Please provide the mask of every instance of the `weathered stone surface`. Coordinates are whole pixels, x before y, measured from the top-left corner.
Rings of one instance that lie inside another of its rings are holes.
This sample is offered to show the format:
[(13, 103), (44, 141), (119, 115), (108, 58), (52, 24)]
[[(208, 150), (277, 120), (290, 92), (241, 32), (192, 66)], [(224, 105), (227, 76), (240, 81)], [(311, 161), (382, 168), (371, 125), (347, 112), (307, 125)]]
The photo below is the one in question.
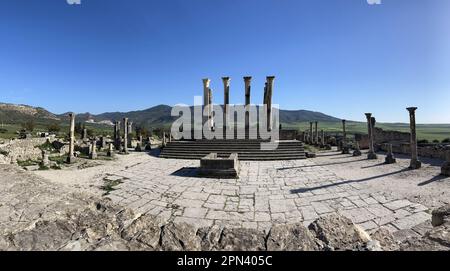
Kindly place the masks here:
[(267, 251), (315, 251), (320, 249), (319, 245), (317, 244), (316, 240), (309, 230), (300, 223), (296, 224), (288, 225), (276, 225), (271, 228), (269, 235), (267, 239)]
[(37, 222), (34, 228), (30, 230), (26, 230), (10, 236), (7, 238), (11, 240), (12, 250), (36, 251), (53, 250), (51, 251), (57, 250), (65, 244), (70, 239), (72, 234), (77, 226), (66, 220), (57, 220), (55, 221), (41, 221)]
[(450, 225), (450, 204), (439, 208), (432, 211), (432, 224), (434, 227), (439, 226), (445, 223), (449, 223)]
[(150, 249), (157, 250), (160, 246), (159, 241), (160, 243), (161, 229), (158, 223), (158, 219), (156, 217), (149, 215), (145, 215), (140, 217), (135, 220), (127, 227), (121, 232), (121, 237), (128, 241), (136, 240), (136, 241), (144, 244)]
[(399, 246), (395, 240), (392, 234), (385, 228), (381, 228), (371, 234), (371, 239), (379, 242), (380, 246), (383, 251), (393, 251), (398, 250)]
[(422, 237), (418, 237), (410, 238), (401, 243), (400, 250), (407, 251), (450, 251), (450, 225), (446, 224), (442, 226), (436, 227)]
[(223, 227), (216, 225), (214, 225), (208, 228), (200, 228), (197, 233), (197, 235), (201, 240), (201, 250), (204, 251), (215, 251), (219, 249), (218, 246), (219, 242), (223, 229)]
[(369, 236), (362, 229), (358, 227), (349, 219), (341, 215), (335, 214), (320, 218), (311, 223), (309, 228), (317, 238), (323, 242), (330, 250), (352, 250), (359, 249), (364, 246), (364, 244), (371, 240)]
[(197, 229), (191, 225), (184, 223), (170, 223), (167, 225), (163, 226), (161, 236), (161, 246), (163, 250), (168, 251), (182, 251), (186, 250), (191, 251), (198, 251), (201, 249), (201, 245), (200, 238), (196, 235)]
[(252, 229), (236, 228), (231, 229), (224, 229), (220, 240), (219, 247), (220, 250), (231, 251), (265, 251), (265, 236), (262, 231)]

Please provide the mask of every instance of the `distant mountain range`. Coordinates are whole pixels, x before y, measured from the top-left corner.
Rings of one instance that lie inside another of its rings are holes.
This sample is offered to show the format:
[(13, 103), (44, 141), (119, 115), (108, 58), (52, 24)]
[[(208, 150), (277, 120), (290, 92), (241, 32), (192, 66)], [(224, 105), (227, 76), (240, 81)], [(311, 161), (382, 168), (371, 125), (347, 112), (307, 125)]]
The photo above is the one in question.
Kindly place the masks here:
[[(86, 122), (103, 124), (111, 126), (114, 120), (120, 120), (127, 116), (133, 123), (148, 127), (156, 127), (168, 125), (173, 122), (176, 118), (171, 116), (171, 111), (172, 107), (167, 105), (159, 105), (144, 110), (125, 112), (109, 112), (95, 115), (88, 113), (79, 113), (76, 117), (76, 122)], [(69, 117), (67, 113), (57, 115), (48, 111), (43, 108), (24, 105), (20, 105), (0, 103), (0, 122), (9, 123), (23, 123), (27, 121), (32, 120), (38, 123), (56, 122), (67, 121)], [(287, 124), (310, 121), (333, 122), (341, 121), (340, 119), (318, 112), (303, 110), (280, 110), (280, 122)]]

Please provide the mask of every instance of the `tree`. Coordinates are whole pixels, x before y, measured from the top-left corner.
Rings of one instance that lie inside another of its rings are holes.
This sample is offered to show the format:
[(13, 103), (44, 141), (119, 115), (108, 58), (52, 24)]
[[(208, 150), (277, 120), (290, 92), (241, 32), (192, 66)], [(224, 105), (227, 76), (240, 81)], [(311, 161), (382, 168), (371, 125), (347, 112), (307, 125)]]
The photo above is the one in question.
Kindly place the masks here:
[(34, 130), (35, 126), (34, 120), (30, 120), (24, 123), (22, 123), (22, 128), (29, 132), (32, 132)]
[(79, 135), (81, 135), (83, 130), (82, 124), (81, 122), (77, 122), (75, 125), (75, 133)]
[(52, 133), (56, 133), (60, 132), (61, 128), (60, 128), (59, 124), (55, 123), (51, 124), (50, 124), (47, 126), (48, 132)]

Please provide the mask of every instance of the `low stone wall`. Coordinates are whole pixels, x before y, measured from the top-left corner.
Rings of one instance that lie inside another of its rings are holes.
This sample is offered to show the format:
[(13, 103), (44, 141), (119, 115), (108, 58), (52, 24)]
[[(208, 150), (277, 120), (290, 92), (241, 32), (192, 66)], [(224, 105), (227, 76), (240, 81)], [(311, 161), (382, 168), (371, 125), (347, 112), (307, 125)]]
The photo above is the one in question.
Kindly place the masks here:
[[(374, 145), (391, 142), (404, 142), (406, 143), (410, 141), (410, 133), (407, 133), (395, 131), (386, 131), (380, 128), (374, 127)], [(360, 149), (368, 149), (369, 147), (369, 138), (367, 134), (355, 134), (355, 141), (359, 141)]]
[[(444, 160), (446, 159), (446, 152), (450, 150), (450, 145), (438, 145), (432, 146), (428, 145), (430, 146), (418, 146), (418, 155), (421, 157), (432, 158)], [(389, 143), (393, 145), (393, 151), (394, 153), (405, 154), (410, 154), (410, 145), (409, 143), (397, 142), (391, 142)], [(387, 152), (387, 148), (386, 144), (377, 144), (376, 148), (379, 150)]]

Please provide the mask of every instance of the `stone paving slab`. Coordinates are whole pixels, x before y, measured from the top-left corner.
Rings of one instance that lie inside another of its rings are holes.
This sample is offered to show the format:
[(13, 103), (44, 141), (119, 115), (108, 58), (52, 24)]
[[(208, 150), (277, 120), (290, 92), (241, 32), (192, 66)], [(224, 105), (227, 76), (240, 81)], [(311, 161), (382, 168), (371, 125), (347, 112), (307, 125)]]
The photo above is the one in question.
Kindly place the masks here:
[(247, 227), (261, 229), (269, 229), (272, 223), (291, 223), (302, 222), (307, 225), (316, 218), (336, 212), (343, 214), (364, 228), (370, 231), (383, 226), (392, 231), (409, 229), (430, 219), (428, 207), (413, 203), (406, 199), (389, 196), (382, 191), (374, 193), (368, 190), (364, 183), (351, 182), (340, 178), (325, 166), (319, 166), (311, 160), (242, 162), (240, 179), (199, 178), (192, 174), (200, 161), (163, 159), (152, 157), (136, 165), (109, 173), (109, 177), (122, 178), (123, 182), (108, 197), (115, 201), (142, 213), (149, 213), (161, 216), (164, 220), (184, 221), (200, 226), (217, 224), (232, 227)]

